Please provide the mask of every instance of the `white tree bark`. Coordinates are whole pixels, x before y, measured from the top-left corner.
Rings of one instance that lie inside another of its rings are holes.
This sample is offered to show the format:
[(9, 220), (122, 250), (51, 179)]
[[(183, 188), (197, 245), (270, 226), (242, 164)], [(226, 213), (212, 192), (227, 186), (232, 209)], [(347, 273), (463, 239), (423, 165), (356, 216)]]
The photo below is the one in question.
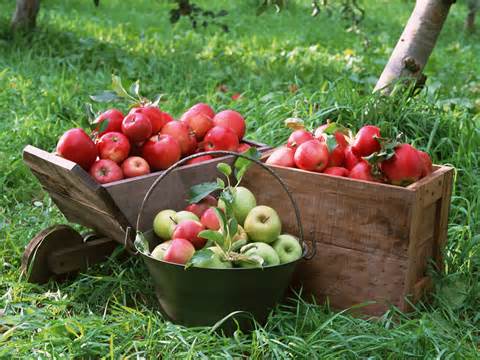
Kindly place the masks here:
[(391, 84), (396, 80), (400, 78), (409, 78), (419, 81), (424, 81), (425, 78), (422, 72), (434, 47), (443, 25), (447, 17), (450, 7), (454, 1), (450, 0), (417, 0), (415, 7), (399, 40), (391, 55), (391, 56), (376, 85), (374, 91), (381, 91), (385, 93), (389, 93)]
[(13, 15), (11, 23), (12, 28), (14, 31), (20, 29), (30, 29), (35, 27), (36, 23), (36, 18), (39, 10), (40, 4), (40, 0), (17, 0), (16, 5), (16, 9)]

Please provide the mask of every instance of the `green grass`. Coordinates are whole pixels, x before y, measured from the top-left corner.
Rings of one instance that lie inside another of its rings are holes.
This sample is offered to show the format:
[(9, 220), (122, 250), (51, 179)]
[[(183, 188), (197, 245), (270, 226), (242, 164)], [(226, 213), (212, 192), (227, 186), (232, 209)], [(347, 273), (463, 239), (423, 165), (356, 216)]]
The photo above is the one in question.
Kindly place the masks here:
[[(254, 1), (202, 2), (217, 9), (228, 8), (231, 33), (218, 33), (213, 28), (196, 32), (183, 20), (173, 27), (168, 22), (168, 5), (157, 1), (103, 1), (97, 10), (90, 1), (43, 1), (38, 30), (30, 36), (10, 38), (6, 30), (14, 1), (0, 0), (2, 32), (0, 43), (0, 252), (3, 267), (0, 276), (0, 358), (97, 358), (101, 357), (230, 358), (353, 358), (390, 359), (407, 358), (468, 359), (477, 358), (480, 335), (480, 184), (479, 179), (480, 111), (480, 48), (478, 34), (466, 38), (461, 31), (465, 12), (463, 4), (455, 5), (427, 68), (428, 89), (416, 97), (376, 98), (370, 94), (414, 3), (403, 1), (366, 1), (367, 17), (357, 31), (349, 32), (337, 13), (310, 18), (308, 1), (292, 1), (289, 9), (278, 14), (271, 11), (256, 18)], [(162, 320), (145, 267), (136, 257), (125, 261), (114, 258), (65, 283), (50, 283), (44, 286), (29, 285), (20, 276), (19, 265), (24, 246), (35, 233), (52, 224), (66, 221), (21, 161), (21, 150), (26, 143), (52, 150), (61, 132), (84, 122), (83, 104), (96, 90), (108, 88), (112, 72), (129, 82), (141, 79), (146, 95), (166, 94), (162, 107), (176, 115), (197, 101), (209, 101), (216, 109), (235, 108), (247, 116), (250, 137), (276, 146), (289, 136), (282, 121), (289, 116), (303, 117), (311, 127), (329, 118), (357, 128), (366, 122), (381, 125), (387, 134), (403, 131), (410, 142), (431, 153), (436, 163), (454, 164), (457, 172), (448, 229), (449, 239), (445, 255), (446, 275), (436, 275), (434, 302), (419, 305), (414, 313), (404, 314), (392, 309), (379, 319), (361, 319), (332, 311), (325, 305), (313, 305), (298, 298), (272, 312), (267, 325), (249, 334), (238, 333), (233, 337), (223, 337), (206, 329), (187, 329)], [(236, 103), (215, 90), (223, 82), (233, 91), (243, 93), (244, 99)], [(288, 89), (294, 83), (300, 89), (294, 94)]]

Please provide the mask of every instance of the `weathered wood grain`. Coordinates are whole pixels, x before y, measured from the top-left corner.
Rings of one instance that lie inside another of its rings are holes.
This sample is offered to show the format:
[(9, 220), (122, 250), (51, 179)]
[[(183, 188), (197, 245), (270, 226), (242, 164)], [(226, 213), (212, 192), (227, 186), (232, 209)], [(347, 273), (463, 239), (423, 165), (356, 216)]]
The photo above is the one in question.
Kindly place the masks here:
[(125, 239), (124, 229), (130, 224), (104, 188), (93, 180), (80, 166), (70, 161), (32, 146), (27, 146), (23, 152), (23, 160), (37, 178), (43, 187), (50, 195), (52, 199), (68, 220), (88, 227), (118, 242), (123, 244)]

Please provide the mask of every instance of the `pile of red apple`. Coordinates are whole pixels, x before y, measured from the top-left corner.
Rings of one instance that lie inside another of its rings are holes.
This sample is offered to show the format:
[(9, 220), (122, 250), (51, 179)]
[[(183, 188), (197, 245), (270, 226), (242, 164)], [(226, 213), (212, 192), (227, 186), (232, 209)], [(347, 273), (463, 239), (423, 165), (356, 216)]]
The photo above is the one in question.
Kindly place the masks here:
[(417, 181), (432, 172), (432, 162), (428, 154), (415, 148), (411, 145), (384, 138), (382, 138), (379, 127), (371, 125), (363, 126), (354, 137), (351, 131), (340, 127), (334, 123), (329, 123), (319, 126), (313, 133), (301, 126), (292, 132), (286, 144), (274, 150), (266, 161), (267, 164), (294, 168), (331, 175), (374, 182), (381, 182), (396, 185), (405, 186)]
[[(254, 194), (245, 187), (238, 186), (233, 189), (233, 199), (232, 206), (237, 232), (231, 236), (231, 243), (227, 245), (227, 240), (223, 239), (224, 235), (218, 215), (219, 210), (226, 214), (225, 205), (221, 200), (209, 195), (197, 203), (189, 205), (186, 209), (178, 212), (170, 209), (160, 211), (154, 218), (153, 227), (155, 234), (163, 241), (153, 249), (150, 256), (158, 260), (183, 265), (187, 264), (200, 252), (208, 251), (210, 256), (199, 256), (192, 266), (197, 267), (223, 269), (273, 266), (298, 260), (302, 255), (302, 248), (298, 240), (294, 235), (282, 234), (282, 226), (280, 218), (276, 211), (271, 207), (257, 204)], [(214, 242), (210, 240), (218, 237), (220, 241)], [(250, 258), (255, 261), (245, 261)]]
[[(208, 104), (199, 103), (187, 110), (178, 121), (169, 114), (152, 105), (146, 105), (132, 108), (126, 116), (118, 109), (110, 109), (99, 115), (95, 122), (95, 129), (90, 137), (82, 128), (75, 128), (67, 131), (60, 139), (57, 146), (57, 154), (76, 163), (89, 172), (98, 183), (105, 183), (147, 174), (153, 171), (164, 170), (182, 158), (197, 152), (220, 150), (243, 152), (251, 146), (242, 142), (246, 127), (245, 119), (237, 111), (225, 110), (216, 114)], [(213, 159), (209, 154), (192, 160), (186, 164), (197, 163)]]

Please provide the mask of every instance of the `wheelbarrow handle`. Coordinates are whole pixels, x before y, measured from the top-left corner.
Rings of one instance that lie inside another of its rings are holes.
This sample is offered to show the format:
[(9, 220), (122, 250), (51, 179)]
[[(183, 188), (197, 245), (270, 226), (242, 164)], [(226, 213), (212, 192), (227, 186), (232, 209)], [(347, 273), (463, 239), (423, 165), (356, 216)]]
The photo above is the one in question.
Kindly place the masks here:
[[(304, 233), (298, 206), (292, 194), (285, 183), (270, 167), (266, 166), (263, 162), (240, 153), (229, 151), (208, 151), (191, 155), (180, 160), (171, 166), (163, 172), (159, 176), (152, 184), (148, 190), (141, 204), (137, 218), (136, 225), (137, 232), (142, 232), (143, 218), (142, 216), (144, 211), (145, 206), (156, 187), (173, 171), (177, 168), (183, 165), (190, 160), (201, 156), (210, 155), (221, 155), (223, 156), (230, 155), (243, 158), (251, 161), (255, 163), (265, 170), (269, 172), (280, 184), (289, 197), (289, 199), (293, 206), (298, 228), (299, 236), (301, 242), (304, 246), (303, 258), (310, 259), (315, 255), (316, 250), (315, 239), (312, 240), (311, 249), (307, 248), (304, 238)], [(131, 228), (127, 228), (126, 243), (130, 238)]]

